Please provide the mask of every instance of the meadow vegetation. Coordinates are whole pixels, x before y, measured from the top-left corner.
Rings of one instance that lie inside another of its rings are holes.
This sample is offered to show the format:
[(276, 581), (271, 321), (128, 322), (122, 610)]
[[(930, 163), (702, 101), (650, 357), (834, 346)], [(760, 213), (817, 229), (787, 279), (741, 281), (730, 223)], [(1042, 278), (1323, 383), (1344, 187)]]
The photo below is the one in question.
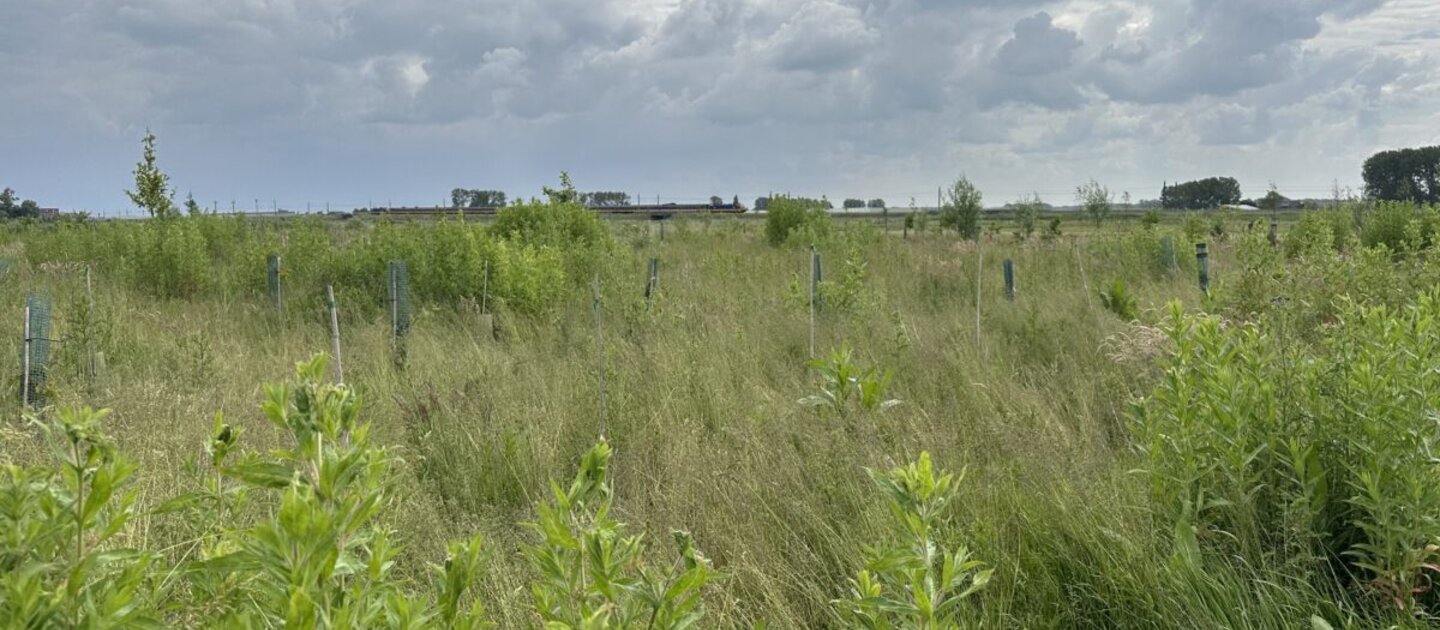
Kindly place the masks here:
[[(565, 187), (507, 207), (492, 221), (260, 220), (168, 212), (149, 220), (12, 223), (0, 227), (0, 303), (15, 306), (0, 328), (19, 348), (25, 295), (43, 291), (55, 302), (46, 409), (21, 410), (16, 366), (0, 408), (0, 627), (785, 628), (1297, 628), (1429, 627), (1440, 607), (1431, 581), (1440, 570), (1440, 267), (1433, 258), (1437, 211), (1400, 203), (1307, 213), (1269, 244), (1266, 222), (1203, 212), (1155, 222), (1110, 220), (1076, 238), (1054, 224), (1035, 237), (1036, 212), (987, 235), (967, 222), (968, 191), (953, 194), (955, 217), (942, 234), (909, 217), (888, 234), (872, 222), (836, 222), (806, 199), (773, 198), (767, 221), (689, 219), (669, 225), (599, 221)], [(414, 310), (403, 361), (396, 361), (386, 306), (388, 261), (407, 262)], [(325, 285), (337, 292), (345, 382), (331, 378)], [(817, 358), (809, 354), (810, 247), (825, 261), (816, 316)], [(1209, 241), (1211, 292), (1200, 293), (1192, 243)], [(267, 294), (266, 256), (280, 256), (283, 307)], [(1018, 296), (1005, 300), (1000, 261), (1014, 260)], [(663, 260), (659, 291), (647, 296), (647, 261)], [(86, 292), (86, 266), (93, 274), (94, 316)]]

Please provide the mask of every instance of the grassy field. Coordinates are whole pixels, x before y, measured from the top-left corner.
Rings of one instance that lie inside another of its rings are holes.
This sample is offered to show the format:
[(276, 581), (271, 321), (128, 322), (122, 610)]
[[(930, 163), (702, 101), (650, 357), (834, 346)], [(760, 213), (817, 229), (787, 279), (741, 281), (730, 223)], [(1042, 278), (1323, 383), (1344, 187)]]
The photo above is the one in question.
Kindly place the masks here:
[[(394, 359), (380, 265), (392, 250), (375, 252), (363, 287), (343, 273), (310, 274), (306, 255), (286, 251), (286, 309), (278, 315), (264, 292), (267, 248), (363, 248), (377, 229), (415, 230), (422, 245), (445, 246), (424, 227), (378, 228), (371, 224), (232, 227), (249, 235), (232, 249), (212, 240), (203, 256), (226, 276), (171, 296), (150, 291), (122, 257), (79, 245), (118, 237), (106, 228), (14, 228), (6, 236), (0, 333), (19, 347), (25, 293), (43, 291), (54, 301), (53, 405), (109, 407), (104, 429), (136, 466), (137, 513), (111, 544), (159, 550), (169, 564), (186, 561), (194, 533), (182, 517), (149, 511), (202, 481), (184, 461), (203, 457), (215, 413), (243, 431), (240, 448), (257, 452), (286, 448), (288, 435), (263, 419), (261, 384), (290, 381), (296, 362), (330, 349), (321, 293), (326, 282), (337, 284), (345, 381), (358, 391), (376, 443), (393, 448), (403, 461), (381, 518), (407, 546), (396, 560), (399, 580), (422, 587), (426, 564), (443, 562), (447, 542), (482, 533), (491, 556), (475, 590), (500, 628), (538, 626), (529, 586), (538, 576), (520, 550), (538, 539), (528, 527), (555, 480), (568, 480), (601, 431), (600, 372), (616, 517), (647, 537), (651, 562), (666, 565), (669, 530), (687, 530), (723, 577), (706, 586), (704, 627), (814, 628), (844, 625), (831, 600), (848, 596), (865, 547), (893, 539), (892, 514), (865, 469), (889, 470), (929, 452), (939, 468), (966, 473), (937, 537), (995, 570), (989, 586), (965, 602), (960, 626), (1030, 628), (1296, 628), (1318, 615), (1338, 627), (1424, 626), (1423, 605), (1400, 607), (1290, 556), (1240, 553), (1204, 536), (1205, 562), (1177, 562), (1175, 527), (1147, 464), (1146, 436), (1135, 428), (1134, 400), (1152, 395), (1167, 379), (1166, 303), (1222, 314), (1228, 326), (1292, 326), (1333, 315), (1327, 304), (1269, 308), (1274, 291), (1299, 279), (1254, 271), (1259, 233), (1244, 237), (1242, 221), (1210, 246), (1214, 297), (1201, 295), (1190, 241), (1178, 220), (1153, 229), (1131, 224), (1018, 242), (1005, 227), (975, 243), (932, 232), (902, 238), (898, 219), (889, 232), (847, 223), (818, 244), (829, 287), (815, 323), (818, 354), (848, 347), (855, 364), (893, 371), (890, 408), (824, 412), (797, 402), (820, 391), (823, 382), (810, 364), (806, 243), (770, 246), (757, 222), (676, 220), (661, 241), (652, 224), (615, 224), (613, 244), (581, 266), (570, 259), (556, 295), (523, 310), (501, 296), (494, 337), (484, 334), (468, 274), (447, 298), (419, 285), (403, 366)], [(1370, 296), (1355, 272), (1355, 299), (1371, 304), (1410, 305), (1435, 275), (1423, 256), (1401, 263), (1355, 255), (1396, 289)], [(49, 457), (35, 428), (21, 421), (18, 395), (0, 399), (0, 461), (41, 466)], [(1118, 279), (1137, 301), (1138, 322), (1121, 321), (1098, 295)], [(604, 365), (599, 365), (589, 271), (600, 277)], [(660, 289), (652, 304), (643, 299), (646, 260), (660, 259)], [(86, 263), (93, 269), (96, 322), (84, 323)], [(92, 384), (83, 368), (90, 346), (104, 353), (105, 367)], [(257, 500), (231, 526), (267, 520), (272, 506)], [(1173, 270), (1156, 255), (1161, 233), (1179, 245)], [(1001, 273), (1003, 259), (1014, 261), (1017, 295), (1007, 300)], [(1317, 266), (1271, 253), (1268, 264), (1299, 269)], [(411, 260), (417, 286), (434, 264)], [(166, 613), (174, 625), (197, 619), (191, 610)]]

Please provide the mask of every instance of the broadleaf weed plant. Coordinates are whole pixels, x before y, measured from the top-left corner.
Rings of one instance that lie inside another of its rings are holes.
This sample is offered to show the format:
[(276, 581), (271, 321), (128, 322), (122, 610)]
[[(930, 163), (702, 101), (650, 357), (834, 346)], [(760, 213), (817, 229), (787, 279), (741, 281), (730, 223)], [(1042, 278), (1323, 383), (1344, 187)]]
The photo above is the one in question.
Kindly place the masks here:
[(675, 630), (695, 626), (704, 616), (702, 592), (707, 583), (719, 577), (685, 532), (672, 534), (678, 550), (674, 566), (667, 570), (649, 566), (643, 560), (643, 536), (627, 534), (625, 525), (611, 517), (613, 496), (608, 474), (612, 453), (610, 446), (602, 441), (585, 454), (573, 483), (566, 489), (552, 482), (553, 498), (538, 507), (538, 520), (530, 525), (542, 541), (526, 549), (527, 558), (541, 579), (530, 586), (536, 610), (548, 629), (570, 629), (649, 628)]
[(966, 601), (987, 586), (993, 574), (993, 569), (984, 569), (984, 563), (974, 559), (963, 543), (949, 549), (939, 540), (938, 531), (949, 519), (963, 473), (958, 476), (935, 470), (929, 454), (923, 451), (917, 461), (888, 471), (867, 471), (888, 502), (897, 543), (886, 546), (865, 547), (865, 565), (852, 580), (850, 597), (833, 601), (838, 615), (851, 627), (871, 629), (949, 629), (965, 626)]
[(884, 411), (900, 404), (900, 400), (887, 397), (894, 374), (893, 370), (862, 366), (856, 361), (852, 351), (847, 345), (832, 350), (828, 357), (813, 359), (808, 366), (818, 374), (821, 380), (820, 391), (799, 400), (799, 404), (821, 411), (845, 416), (857, 409), (867, 411)]

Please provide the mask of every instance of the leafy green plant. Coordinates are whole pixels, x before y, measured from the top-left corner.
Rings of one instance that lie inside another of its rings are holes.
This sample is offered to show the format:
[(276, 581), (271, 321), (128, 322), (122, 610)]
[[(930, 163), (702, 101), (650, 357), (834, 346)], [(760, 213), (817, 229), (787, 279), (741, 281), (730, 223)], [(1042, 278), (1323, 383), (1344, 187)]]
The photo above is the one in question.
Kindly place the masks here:
[(828, 235), (832, 229), (832, 222), (824, 201), (780, 195), (771, 198), (767, 210), (765, 226), (765, 237), (767, 242), (774, 246), (779, 246), (796, 240), (814, 242)]
[(143, 150), (142, 160), (137, 163), (134, 173), (136, 191), (126, 191), (127, 195), (136, 206), (146, 210), (154, 219), (167, 219), (178, 216), (173, 199), (174, 192), (169, 185), (169, 176), (158, 168), (155, 147), (156, 136), (148, 131), (142, 140)]
[(1108, 188), (1091, 179), (1086, 183), (1076, 188), (1075, 198), (1077, 202), (1095, 223), (1098, 228), (1109, 215), (1112, 207), (1113, 196)]
[(678, 551), (674, 568), (667, 570), (648, 567), (643, 559), (643, 536), (627, 535), (625, 525), (610, 516), (613, 498), (608, 474), (612, 451), (608, 444), (602, 441), (585, 454), (573, 483), (566, 489), (552, 482), (553, 498), (538, 508), (538, 521), (530, 526), (543, 540), (526, 549), (526, 555), (541, 579), (531, 585), (535, 608), (547, 628), (599, 629), (640, 627), (678, 630), (696, 625), (704, 616), (702, 593), (705, 585), (718, 577), (686, 532), (672, 533)]
[(1048, 240), (1052, 240), (1063, 235), (1062, 228), (1062, 221), (1058, 216), (1050, 220), (1042, 237)]
[(1142, 215), (1141, 222), (1142, 226), (1153, 229), (1159, 225), (1161, 221), (1161, 213), (1157, 210), (1153, 209), (1147, 211)]
[(1134, 295), (1130, 293), (1122, 279), (1116, 277), (1107, 288), (1102, 288), (1099, 292), (1099, 296), (1102, 306), (1123, 320), (1130, 321), (1138, 319), (1138, 303)]
[(1431, 293), (1403, 310), (1347, 305), (1319, 345), (1298, 347), (1282, 345), (1262, 326), (1223, 328), (1214, 316), (1186, 316), (1172, 303), (1169, 330), (1174, 347), (1161, 384), (1136, 406), (1133, 426), (1144, 452), (1153, 491), (1174, 529), (1177, 552), (1195, 564), (1207, 550), (1242, 559), (1256, 567), (1279, 561), (1310, 567), (1331, 558), (1345, 560), (1344, 572), (1356, 575), (1355, 592), (1397, 610), (1433, 614), (1437, 603), (1429, 585), (1440, 570), (1440, 482), (1435, 463), (1440, 424), (1433, 410), (1440, 406), (1440, 377), (1428, 362), (1440, 349), (1440, 297)]
[(850, 349), (844, 345), (832, 351), (829, 357), (812, 360), (809, 365), (821, 378), (821, 390), (817, 393), (800, 399), (799, 403), (805, 406), (846, 416), (854, 406), (867, 411), (884, 411), (898, 405), (901, 401), (885, 397), (893, 380), (893, 370), (887, 369), (883, 371), (876, 367), (863, 367), (857, 364)]
[(1209, 236), (1213, 239), (1219, 241), (1223, 241), (1228, 237), (1230, 220), (1232, 216), (1230, 212), (1222, 210), (1217, 210), (1209, 213), (1210, 226), (1209, 229)]
[[(224, 464), (237, 436), (221, 423), (208, 448), (217, 471), (246, 485), (249, 490), (279, 494), (273, 516), (254, 525), (225, 533), (215, 556), (199, 560), (192, 569), (220, 581), (237, 574), (247, 576), (228, 589), (211, 589), (229, 596), (229, 602), (216, 606), (218, 618), (237, 626), (336, 627), (487, 628), (484, 610), (477, 602), (466, 609), (461, 602), (480, 566), (482, 543), (478, 538), (451, 546), (451, 557), (438, 572), (436, 602), (422, 602), (407, 593), (392, 572), (400, 547), (377, 517), (393, 503), (392, 455), (370, 443), (369, 425), (359, 422), (360, 399), (350, 387), (324, 383), (326, 358), (319, 355), (297, 366), (297, 383), (267, 386), (263, 412), (272, 425), (290, 434), (294, 445), (269, 457), (247, 455), (234, 464)], [(224, 496), (220, 479), (209, 492)]]
[(1194, 211), (1186, 211), (1183, 226), (1183, 230), (1188, 242), (1193, 243), (1198, 242), (1206, 236), (1206, 228), (1202, 214)]
[(149, 581), (148, 571), (155, 553), (122, 547), (117, 541), (134, 514), (135, 492), (129, 488), (134, 466), (118, 455), (112, 442), (102, 433), (101, 422), (109, 412), (88, 408), (62, 409), (51, 415), (30, 417), (32, 422), (42, 428), (50, 443), (59, 470), (6, 465), (0, 480), (0, 617), (8, 627), (37, 628), (160, 628), (155, 604), (164, 593)]
[(1016, 226), (1016, 236), (1022, 240), (1028, 239), (1035, 232), (1040, 212), (1045, 206), (1039, 195), (1035, 193), (1027, 197), (1023, 197), (1012, 205)]
[(823, 280), (817, 287), (818, 297), (826, 309), (850, 310), (862, 304), (866, 297), (866, 279), (868, 272), (868, 264), (860, 247), (853, 242), (842, 262), (842, 268), (839, 280)]
[(940, 531), (948, 520), (957, 488), (963, 477), (935, 471), (928, 453), (923, 451), (917, 461), (887, 472), (867, 471), (888, 501), (898, 543), (889, 546), (867, 547), (863, 550), (866, 565), (851, 582), (851, 596), (832, 602), (843, 621), (854, 627), (873, 629), (940, 629), (960, 627), (965, 620), (965, 601), (986, 587), (994, 569), (982, 569), (984, 563), (972, 559), (968, 548), (962, 543), (948, 550), (941, 540)]
[(983, 197), (981, 191), (963, 174), (945, 191), (944, 201), (939, 211), (941, 229), (955, 229), (963, 239), (978, 239), (981, 233), (980, 217), (983, 206)]

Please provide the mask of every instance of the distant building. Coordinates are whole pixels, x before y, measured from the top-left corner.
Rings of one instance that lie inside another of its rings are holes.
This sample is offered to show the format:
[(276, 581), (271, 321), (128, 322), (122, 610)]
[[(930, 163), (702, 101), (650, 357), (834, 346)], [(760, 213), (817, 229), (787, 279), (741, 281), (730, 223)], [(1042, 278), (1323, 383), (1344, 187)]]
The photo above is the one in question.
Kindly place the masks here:
[(59, 219), (60, 211), (58, 208), (38, 208), (38, 217), (43, 220), (55, 220)]

